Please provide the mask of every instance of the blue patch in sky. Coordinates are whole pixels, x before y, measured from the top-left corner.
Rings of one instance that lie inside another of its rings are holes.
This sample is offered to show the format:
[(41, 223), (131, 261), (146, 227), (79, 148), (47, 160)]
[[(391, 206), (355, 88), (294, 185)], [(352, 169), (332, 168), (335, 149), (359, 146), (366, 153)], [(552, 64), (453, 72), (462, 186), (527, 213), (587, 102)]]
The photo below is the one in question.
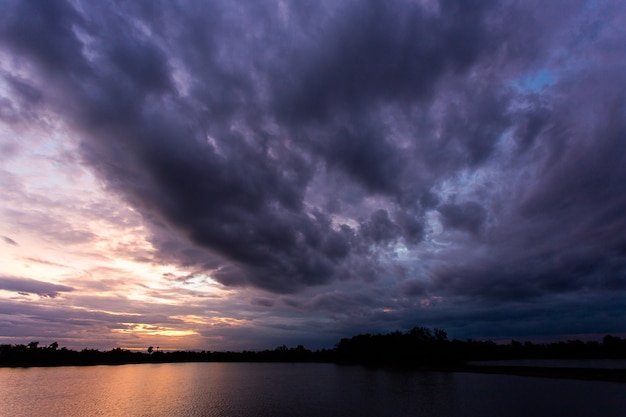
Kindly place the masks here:
[(544, 87), (553, 85), (556, 81), (555, 74), (547, 70), (540, 70), (533, 73), (530, 73), (525, 76), (518, 79), (513, 82), (513, 85), (519, 90), (528, 92), (541, 90)]

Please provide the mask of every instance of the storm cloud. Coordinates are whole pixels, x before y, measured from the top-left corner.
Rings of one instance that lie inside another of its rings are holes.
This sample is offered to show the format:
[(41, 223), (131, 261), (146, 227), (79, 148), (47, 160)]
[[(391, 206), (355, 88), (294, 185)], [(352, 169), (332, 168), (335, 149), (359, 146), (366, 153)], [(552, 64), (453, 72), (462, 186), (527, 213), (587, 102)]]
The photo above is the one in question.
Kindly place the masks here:
[[(294, 301), (291, 307), (335, 312), (353, 304), (373, 304), (376, 297), (413, 300), (394, 308), (416, 318), (419, 307), (440, 305), (463, 316), (480, 300), (489, 303), (543, 302), (546, 307), (569, 308), (570, 298), (581, 294), (626, 296), (626, 38), (622, 24), (626, 8), (618, 1), (507, 2), (454, 0), (410, 1), (276, 2), (189, 1), (124, 3), (5, 1), (0, 22), (0, 47), (7, 58), (0, 74), (5, 85), (0, 102), (0, 117), (11, 126), (26, 126), (51, 111), (77, 135), (80, 161), (93, 171), (109, 191), (119, 195), (140, 214), (150, 230), (150, 240), (162, 260), (186, 266), (190, 277), (205, 273), (229, 288), (252, 287), (280, 295), (322, 288), (311, 302)], [(377, 289), (352, 302), (341, 290), (355, 283)], [(260, 295), (252, 303), (265, 309), (285, 304)], [(43, 293), (55, 294), (69, 289), (51, 288)]]

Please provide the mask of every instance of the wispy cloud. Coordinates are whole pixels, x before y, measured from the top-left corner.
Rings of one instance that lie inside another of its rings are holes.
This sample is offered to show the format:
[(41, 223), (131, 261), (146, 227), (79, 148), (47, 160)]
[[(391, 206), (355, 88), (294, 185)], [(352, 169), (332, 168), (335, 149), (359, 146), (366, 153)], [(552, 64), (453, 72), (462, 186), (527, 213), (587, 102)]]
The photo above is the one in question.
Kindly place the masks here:
[(0, 277), (0, 289), (4, 290), (30, 294), (36, 294), (42, 297), (47, 297), (54, 298), (58, 296), (63, 292), (70, 292), (74, 290), (72, 287), (45, 282), (32, 279), (24, 278)]
[(6, 244), (12, 245), (15, 246), (19, 246), (17, 242), (9, 237), (5, 236), (0, 236)]

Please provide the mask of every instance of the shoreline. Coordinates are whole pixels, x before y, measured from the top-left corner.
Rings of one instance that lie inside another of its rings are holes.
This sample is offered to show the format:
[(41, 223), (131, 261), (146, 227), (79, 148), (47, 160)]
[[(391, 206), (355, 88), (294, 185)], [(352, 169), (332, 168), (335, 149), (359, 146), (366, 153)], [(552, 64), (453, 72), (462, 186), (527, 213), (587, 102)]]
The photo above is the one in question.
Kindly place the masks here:
[[(374, 368), (385, 368), (398, 371), (439, 372), (451, 372), (485, 374), (518, 376), (544, 378), (565, 379), (591, 381), (626, 383), (626, 369), (586, 368), (575, 368), (495, 365), (490, 366), (478, 365), (463, 365), (450, 367), (445, 366), (437, 367), (417, 367), (413, 366), (403, 367), (393, 366), (389, 367), (383, 366), (374, 366)], [(113, 366), (147, 364), (180, 363), (306, 363), (324, 363), (345, 366), (373, 366), (364, 364), (343, 364), (335, 362), (279, 361), (173, 361), (133, 362), (129, 361), (116, 363), (82, 363), (46, 364), (42, 363), (34, 364), (0, 364), (0, 368), (32, 368), (78, 366)]]
[(626, 369), (585, 368), (536, 367), (534, 366), (486, 366), (468, 365), (455, 370), (457, 372), (477, 373), (488, 374), (496, 374), (533, 377), (581, 380), (590, 381), (596, 381), (626, 383)]

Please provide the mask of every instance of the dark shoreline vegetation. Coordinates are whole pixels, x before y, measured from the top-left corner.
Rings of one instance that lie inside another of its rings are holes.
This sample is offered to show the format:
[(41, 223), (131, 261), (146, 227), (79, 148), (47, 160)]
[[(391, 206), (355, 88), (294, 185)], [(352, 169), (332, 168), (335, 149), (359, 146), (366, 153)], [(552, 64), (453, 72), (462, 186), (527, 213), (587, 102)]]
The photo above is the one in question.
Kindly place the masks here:
[(600, 342), (573, 340), (548, 344), (522, 343), (514, 340), (509, 344), (497, 344), (492, 341), (449, 340), (445, 331), (438, 329), (431, 330), (423, 327), (417, 327), (405, 333), (398, 331), (386, 334), (364, 334), (342, 339), (333, 348), (311, 351), (300, 345), (294, 348), (280, 346), (273, 350), (233, 352), (229, 351), (176, 351), (166, 352), (150, 347), (144, 352), (135, 352), (120, 348), (104, 351), (89, 349), (77, 351), (59, 347), (56, 342), (42, 348), (37, 341), (24, 345), (0, 345), (0, 367), (70, 366), (197, 362), (310, 362), (387, 367), (398, 370), (413, 369), (434, 371), (470, 372), (626, 382), (626, 369), (563, 368), (471, 365), (470, 361), (537, 359), (626, 359), (626, 339), (608, 335)]

